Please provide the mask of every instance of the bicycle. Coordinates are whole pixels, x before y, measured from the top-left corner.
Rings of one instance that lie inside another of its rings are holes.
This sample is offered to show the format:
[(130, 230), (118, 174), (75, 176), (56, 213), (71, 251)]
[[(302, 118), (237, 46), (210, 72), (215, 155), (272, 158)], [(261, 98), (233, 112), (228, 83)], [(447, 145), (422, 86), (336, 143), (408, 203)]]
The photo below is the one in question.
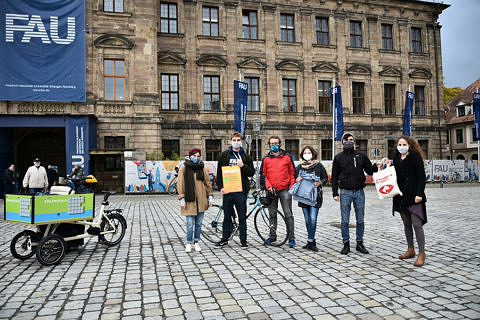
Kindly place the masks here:
[(174, 178), (169, 184), (167, 188), (167, 192), (171, 195), (176, 194), (178, 193), (177, 186), (177, 184), (178, 176), (175, 176)]
[(25, 230), (15, 235), (10, 244), (10, 251), (14, 257), (21, 260), (25, 260), (36, 254), (36, 258), (41, 264), (49, 266), (60, 263), (64, 256), (67, 248), (66, 242), (86, 238), (97, 236), (100, 243), (110, 246), (114, 246), (121, 242), (126, 232), (127, 224), (125, 219), (122, 214), (123, 209), (105, 209), (109, 204), (108, 197), (116, 192), (104, 191), (105, 193), (100, 210), (100, 213), (94, 217), (93, 221), (81, 220), (66, 222), (62, 221), (61, 224), (78, 224), (90, 227), (84, 234), (67, 237), (63, 237), (56, 233), (58, 227), (61, 223), (52, 223), (46, 224), (46, 228), (42, 231), (39, 225), (37, 225), (37, 232), (30, 230)]
[[(272, 200), (265, 190), (256, 190), (247, 198), (255, 201), (248, 204), (253, 206), (247, 214), (246, 219), (248, 220), (251, 215), (254, 214), (254, 221), (255, 229), (263, 244), (275, 246), (281, 246), (287, 241), (288, 231), (285, 217), (283, 213), (276, 209), (270, 206)], [(202, 229), (202, 235), (209, 241), (215, 243), (220, 241), (223, 235), (223, 207), (215, 204), (204, 212), (204, 225)], [(226, 240), (231, 240), (237, 234), (239, 226), (236, 219), (235, 209), (232, 216), (232, 231), (230, 237)]]

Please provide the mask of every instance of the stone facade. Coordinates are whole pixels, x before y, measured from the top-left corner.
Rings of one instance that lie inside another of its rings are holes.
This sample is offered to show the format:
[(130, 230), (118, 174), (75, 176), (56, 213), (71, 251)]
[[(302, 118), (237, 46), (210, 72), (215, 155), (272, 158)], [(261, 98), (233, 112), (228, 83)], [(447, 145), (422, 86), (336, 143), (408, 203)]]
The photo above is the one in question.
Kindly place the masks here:
[[(401, 133), (405, 92), (409, 86), (424, 86), (425, 115), (413, 115), (413, 134), (428, 147), (428, 158), (441, 158), (441, 139), (445, 145), (445, 121), (438, 102), (443, 100), (440, 28), (437, 22), (438, 15), (448, 6), (419, 1), (360, 0), (356, 1), (328, 0), (303, 0), (261, 2), (253, 1), (221, 1), (169, 0), (176, 5), (178, 33), (162, 33), (160, 26), (160, 0), (125, 0), (122, 12), (105, 12), (103, 0), (86, 0), (87, 64), (87, 103), (48, 104), (20, 103), (0, 103), (0, 111), (5, 114), (89, 114), (97, 116), (98, 150), (106, 149), (104, 136), (125, 136), (125, 149), (150, 152), (162, 152), (162, 140), (179, 140), (181, 156), (194, 147), (199, 147), (206, 153), (206, 139), (221, 139), (221, 149), (227, 148), (233, 127), (233, 81), (245, 77), (256, 77), (259, 81), (259, 111), (248, 113), (247, 122), (258, 117), (262, 122), (262, 155), (266, 152), (265, 139), (274, 133), (284, 139), (298, 140), (299, 148), (307, 144), (322, 149), (321, 140), (332, 140), (332, 113), (319, 113), (318, 81), (330, 81), (335, 77), (342, 88), (345, 130), (354, 132), (358, 139), (367, 141), (367, 153), (372, 159), (374, 149), (380, 149), (382, 158), (387, 155), (388, 141), (397, 138)], [(104, 90), (104, 59), (124, 60), (126, 80), (124, 96), (116, 101), (106, 101)], [(178, 110), (163, 110), (161, 98), (161, 74), (178, 74)], [(205, 75), (219, 76), (220, 82), (220, 106), (218, 111), (205, 111), (203, 100), (203, 79)], [(218, 8), (218, 36), (203, 36), (202, 31), (202, 10), (204, 6)], [(296, 79), (296, 112), (283, 112), (282, 79)], [(256, 11), (258, 34), (257, 39), (245, 39), (242, 35), (242, 10)], [(363, 82), (365, 105), (363, 113), (353, 113), (352, 82)], [(295, 42), (281, 41), (281, 18), (283, 14), (293, 15)], [(316, 17), (326, 18), (328, 22), (328, 44), (316, 44)], [(394, 114), (385, 114), (384, 84), (395, 84)], [(350, 47), (350, 21), (359, 21), (361, 25), (361, 47)], [(382, 24), (392, 25), (392, 50), (382, 49)], [(421, 52), (413, 53), (411, 47), (411, 27), (421, 29)], [(252, 133), (250, 122), (247, 128), (247, 135)]]

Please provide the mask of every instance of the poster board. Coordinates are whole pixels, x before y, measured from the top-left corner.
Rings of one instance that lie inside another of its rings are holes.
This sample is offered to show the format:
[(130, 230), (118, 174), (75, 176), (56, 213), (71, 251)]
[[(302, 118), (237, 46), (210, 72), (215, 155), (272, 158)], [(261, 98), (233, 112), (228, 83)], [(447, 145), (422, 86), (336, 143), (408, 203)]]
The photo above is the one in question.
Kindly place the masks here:
[(242, 181), (240, 167), (238, 166), (222, 166), (223, 186), (224, 191), (225, 191), (229, 193), (236, 192), (242, 192), (243, 190), (242, 185)]

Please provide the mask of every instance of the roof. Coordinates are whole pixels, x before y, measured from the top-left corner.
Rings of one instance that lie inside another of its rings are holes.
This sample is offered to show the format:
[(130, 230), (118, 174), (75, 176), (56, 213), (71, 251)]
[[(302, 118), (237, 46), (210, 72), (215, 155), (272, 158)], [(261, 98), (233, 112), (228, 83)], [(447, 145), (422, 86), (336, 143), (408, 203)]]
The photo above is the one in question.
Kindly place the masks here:
[(449, 103), (445, 105), (446, 117), (446, 123), (447, 125), (451, 124), (455, 124), (474, 121), (474, 117), (471, 113), (462, 117), (456, 117), (456, 109), (457, 105), (462, 104), (471, 105), (473, 102), (473, 94), (478, 87), (480, 90), (480, 77), (459, 94), (452, 99)]

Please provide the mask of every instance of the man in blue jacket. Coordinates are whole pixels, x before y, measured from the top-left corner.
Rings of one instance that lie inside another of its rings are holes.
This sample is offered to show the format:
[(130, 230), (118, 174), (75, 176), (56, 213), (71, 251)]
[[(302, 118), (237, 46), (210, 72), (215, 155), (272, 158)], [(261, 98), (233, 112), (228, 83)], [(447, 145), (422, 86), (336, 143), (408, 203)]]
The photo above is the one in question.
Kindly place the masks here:
[[(364, 170), (369, 176), (378, 170), (377, 166), (370, 161), (367, 155), (354, 149), (355, 139), (352, 133), (347, 132), (343, 135), (342, 140), (344, 150), (340, 153), (336, 155), (333, 161), (331, 180), (334, 201), (340, 201), (341, 215), (341, 231), (344, 245), (340, 253), (346, 254), (350, 253), (349, 231), (349, 223), (351, 206), (353, 201), (355, 211), (356, 221), (356, 239), (357, 243), (356, 250), (367, 255), (370, 252), (363, 246), (365, 196), (364, 192), (365, 182), (365, 177)], [(338, 191), (340, 187), (340, 196)]]

